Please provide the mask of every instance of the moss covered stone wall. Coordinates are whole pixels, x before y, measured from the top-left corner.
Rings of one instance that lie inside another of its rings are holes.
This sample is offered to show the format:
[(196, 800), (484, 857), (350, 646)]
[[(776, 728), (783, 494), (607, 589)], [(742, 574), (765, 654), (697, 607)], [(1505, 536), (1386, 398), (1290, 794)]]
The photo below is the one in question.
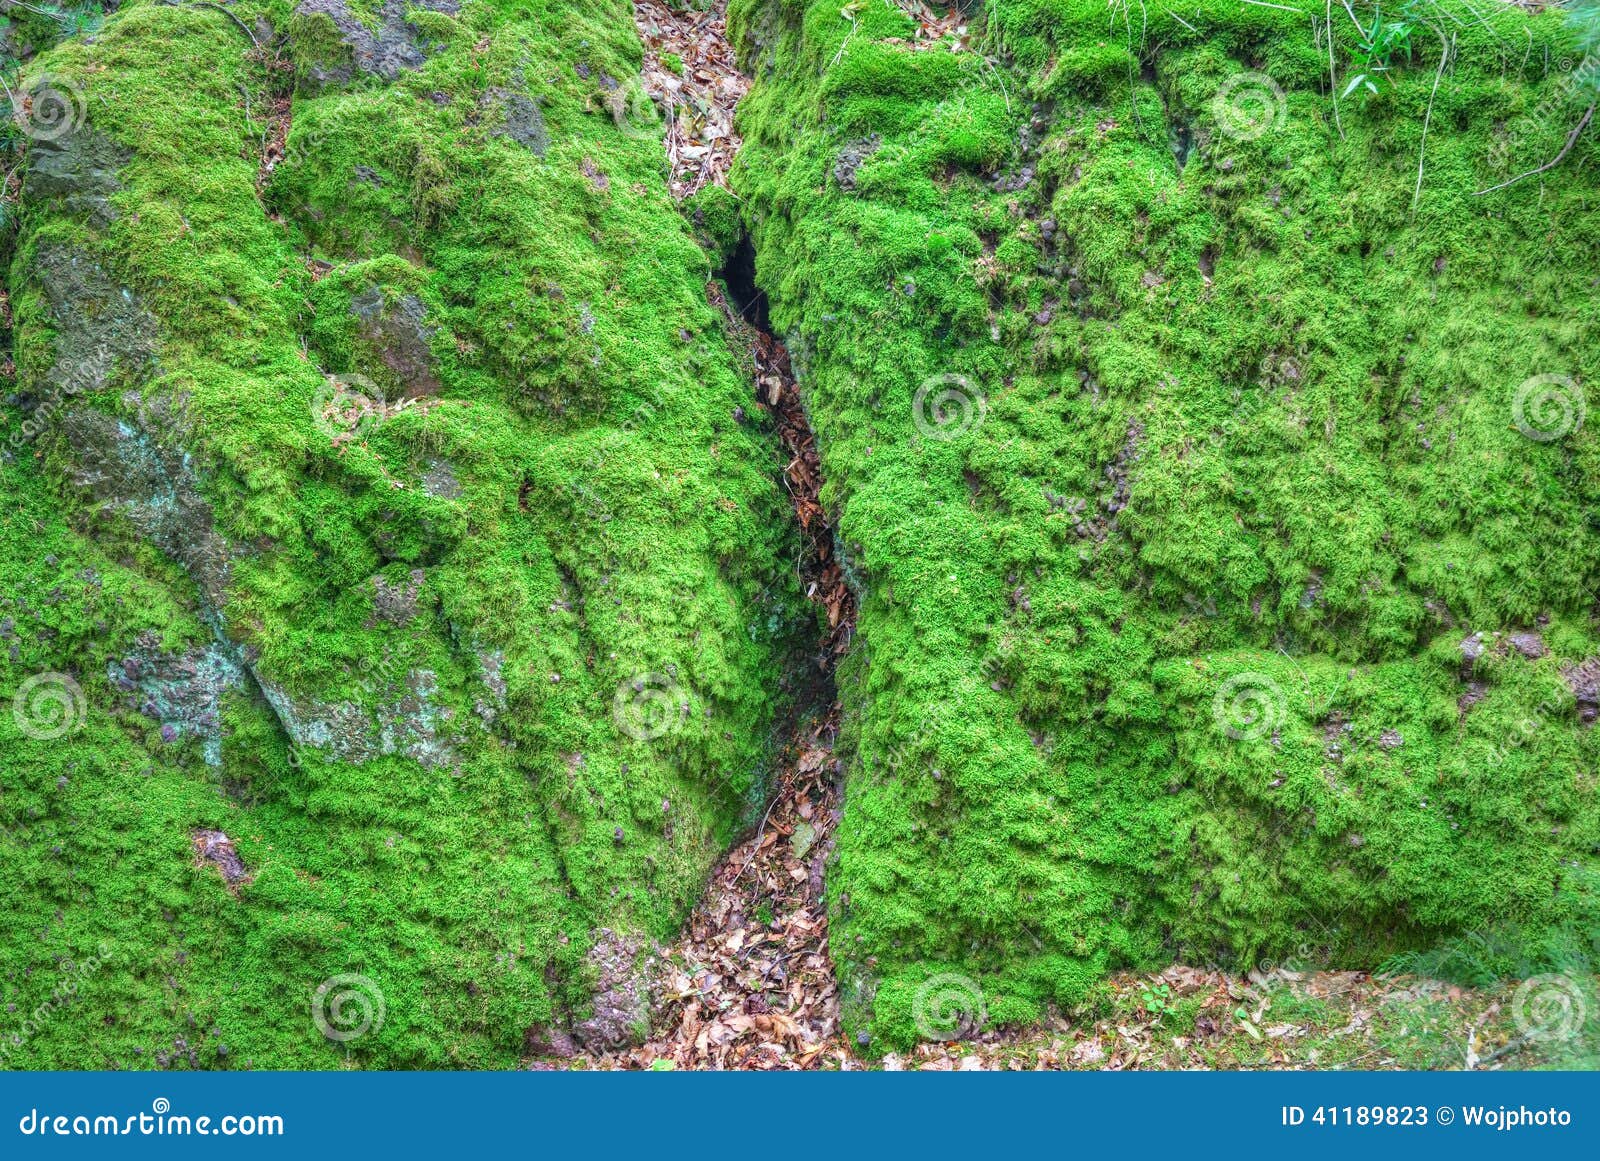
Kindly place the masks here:
[(831, 896), (847, 1017), (896, 1044), (972, 1015), (1019, 1021), (1077, 997), (1114, 966), (1283, 957), (1371, 966), (1393, 951), (1512, 922), (1530, 963), (1562, 940), (1593, 940), (1596, 810), (1596, 423), (1584, 421), (1596, 377), (1600, 216), (1592, 136), (1547, 174), (1476, 195), (1554, 157), (1594, 95), (1574, 83), (1580, 56), (1559, 13), (1416, 3), (1411, 59), (1397, 53), (1372, 93), (1335, 100), (1361, 60), (1356, 26), (1339, 7), (1308, 13), (1206, 0), (1177, 12), (1083, 0), (995, 0), (940, 42), (892, 4), (735, 0), (732, 23), (757, 82), (740, 119), (746, 142), (737, 173), (776, 327), (791, 342), (862, 602), (858, 642), (840, 678), (853, 754)]
[[(601, 1043), (645, 1015), (623, 987), (587, 1028), (591, 993), (623, 976), (641, 940), (674, 932), (718, 852), (762, 796), (768, 740), (792, 637), (804, 626), (773, 445), (741, 411), (750, 381), (705, 294), (709, 268), (667, 196), (659, 126), (634, 90), (640, 47), (624, 3), (433, 1), (417, 5), (239, 0), (226, 10), (128, 0), (93, 35), (69, 37), (22, 69), (27, 145), (21, 216), (7, 244), (15, 378), (0, 482), (0, 688), (17, 703), (0, 714), (0, 993), (4, 1059), (23, 1067), (151, 1065), (296, 1067), (514, 1064), (530, 1029), (573, 1025)], [(311, 1016), (348, 992), (341, 1030), (380, 1013), (358, 1043), (326, 1037)]]

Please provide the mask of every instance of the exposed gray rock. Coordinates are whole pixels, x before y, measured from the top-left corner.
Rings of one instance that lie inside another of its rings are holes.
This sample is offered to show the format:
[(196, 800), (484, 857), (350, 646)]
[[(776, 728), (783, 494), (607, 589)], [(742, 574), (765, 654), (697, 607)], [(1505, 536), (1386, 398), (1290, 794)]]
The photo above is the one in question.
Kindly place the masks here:
[(452, 710), (436, 703), (437, 677), (431, 670), (412, 669), (390, 675), (386, 665), (379, 663), (362, 679), (362, 703), (299, 697), (256, 671), (257, 681), (304, 762), (307, 751), (315, 751), (325, 760), (362, 764), (383, 755), (400, 754), (428, 767), (452, 766), (458, 762), (457, 748), (466, 742), (465, 736), (451, 727)]
[(1562, 669), (1562, 676), (1577, 701), (1580, 721), (1587, 726), (1592, 726), (1600, 715), (1600, 657), (1587, 659), (1575, 665), (1567, 666)]
[(229, 549), (214, 528), (211, 507), (201, 494), (191, 456), (175, 443), (160, 441), (145, 427), (150, 418), (169, 413), (163, 400), (144, 405), (140, 420), (123, 420), (89, 406), (78, 406), (66, 414), (63, 425), (74, 453), (76, 483), (90, 490), (105, 512), (123, 515), (140, 535), (180, 564), (197, 587), (208, 612), (220, 625), (230, 567)]
[(1548, 653), (1540, 633), (1528, 631), (1509, 634), (1509, 645), (1525, 658), (1532, 660), (1544, 657)]
[(861, 165), (877, 151), (881, 144), (881, 137), (876, 133), (869, 137), (848, 142), (841, 148), (832, 170), (835, 179), (843, 190), (854, 190), (856, 185), (856, 175)]
[(56, 198), (69, 215), (86, 218), (97, 228), (103, 228), (116, 219), (117, 212), (109, 197), (122, 188), (118, 173), (132, 158), (132, 153), (107, 136), (87, 128), (81, 128), (58, 138), (42, 138), (34, 141), (28, 150), (24, 190), (25, 200), (36, 204)]
[(499, 125), (490, 130), (491, 135), (507, 137), (540, 157), (544, 157), (549, 145), (549, 136), (542, 114), (536, 101), (526, 95), (502, 88), (490, 88), (485, 92), (481, 103), (499, 114)]
[[(419, 69), (426, 61), (426, 42), (420, 31), (406, 19), (407, 0), (384, 0), (375, 28), (370, 28), (354, 14), (346, 0), (304, 0), (295, 10), (295, 15), (302, 18), (324, 16), (334, 24), (342, 41), (351, 50), (351, 61), (345, 65), (317, 64), (310, 69), (310, 80), (317, 86), (344, 85), (352, 79), (352, 70), (391, 81), (403, 71)], [(460, 0), (410, 0), (411, 7), (452, 16), (459, 12)]]
[(646, 950), (638, 939), (622, 936), (608, 929), (600, 929), (586, 961), (598, 972), (592, 1015), (572, 1027), (572, 1038), (586, 1051), (597, 1053), (641, 1043), (649, 1031), (649, 997), (654, 984), (656, 958)]
[(152, 371), (156, 358), (157, 322), (128, 288), (120, 287), (107, 271), (84, 250), (56, 243), (43, 243), (36, 252), (30, 273), (43, 293), (55, 333), (53, 344), (54, 362), (33, 394), (36, 414), (30, 417), (36, 428), (53, 421), (73, 397), (101, 390), (117, 382), (138, 383)]
[(175, 741), (187, 736), (203, 739), (202, 751), (207, 765), (221, 766), (221, 705), (223, 694), (244, 684), (245, 673), (231, 650), (216, 643), (180, 655), (161, 652), (156, 634), (152, 631), (141, 635), (136, 649), (119, 660), (114, 659), (107, 663), (107, 675), (113, 685), (128, 694), (133, 709), (161, 723), (164, 740)]
[(462, 488), (450, 465), (446, 460), (436, 458), (429, 461), (426, 472), (422, 475), (422, 487), (425, 494), (433, 498), (452, 500), (460, 497)]
[(428, 325), (426, 307), (416, 295), (404, 295), (391, 304), (381, 287), (375, 286), (352, 298), (351, 311), (360, 321), (359, 333), (372, 347), (376, 355), (399, 382), (405, 396), (412, 397), (437, 394), (443, 386), (434, 373), (431, 342), (437, 328)]
[(392, 584), (381, 575), (373, 577), (375, 615), (377, 619), (402, 627), (408, 625), (416, 616), (418, 609), (418, 597), (425, 578), (424, 569), (412, 569), (407, 582)]

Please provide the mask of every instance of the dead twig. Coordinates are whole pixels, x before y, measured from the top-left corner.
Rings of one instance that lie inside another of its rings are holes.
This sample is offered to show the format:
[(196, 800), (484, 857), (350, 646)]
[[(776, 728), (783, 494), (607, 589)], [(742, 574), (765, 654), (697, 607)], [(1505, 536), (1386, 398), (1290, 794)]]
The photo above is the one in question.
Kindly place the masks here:
[(1579, 137), (1590, 122), (1600, 102), (1591, 103), (1577, 125), (1569, 134), (1563, 146), (1556, 156), (1543, 165), (1489, 188), (1475, 192), (1474, 196), (1482, 196), (1508, 187), (1529, 177), (1548, 171), (1560, 163), (1572, 149)]
[(1427, 106), (1419, 150), (1419, 161), (1417, 177), (1411, 209), (1414, 215), (1419, 200), (1424, 168), (1426, 143), (1433, 104), (1442, 75), (1453, 54), (1456, 34), (1452, 33), (1448, 45), (1444, 45), (1442, 33), (1440, 39), (1444, 47)]
[(237, 15), (220, 5), (209, 0), (159, 0), (163, 5), (181, 8), (203, 8), (216, 11), (227, 17), (244, 33), (259, 52), (263, 47), (252, 32)]

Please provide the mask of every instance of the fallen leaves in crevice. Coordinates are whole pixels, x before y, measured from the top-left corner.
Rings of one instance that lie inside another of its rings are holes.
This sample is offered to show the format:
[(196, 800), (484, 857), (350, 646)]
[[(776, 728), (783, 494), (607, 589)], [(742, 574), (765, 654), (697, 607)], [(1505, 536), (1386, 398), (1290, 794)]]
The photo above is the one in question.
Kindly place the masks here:
[(786, 1070), (854, 1067), (839, 1037), (838, 997), (829, 956), (824, 874), (839, 816), (836, 761), (832, 753), (838, 718), (831, 714), (805, 731), (783, 752), (772, 804), (755, 833), (721, 859), (679, 942), (664, 951), (652, 1011), (652, 1034), (644, 1046), (573, 1062), (590, 1068), (653, 1068)]
[[(641, 79), (646, 92), (669, 113), (665, 147), (669, 163), (672, 196), (681, 201), (708, 184), (727, 185), (727, 175), (741, 142), (733, 127), (735, 107), (748, 89), (749, 82), (739, 71), (733, 50), (726, 39), (725, 0), (718, 0), (707, 11), (675, 10), (662, 0), (635, 0), (633, 16), (645, 49)], [(673, 57), (683, 66), (677, 69)]]

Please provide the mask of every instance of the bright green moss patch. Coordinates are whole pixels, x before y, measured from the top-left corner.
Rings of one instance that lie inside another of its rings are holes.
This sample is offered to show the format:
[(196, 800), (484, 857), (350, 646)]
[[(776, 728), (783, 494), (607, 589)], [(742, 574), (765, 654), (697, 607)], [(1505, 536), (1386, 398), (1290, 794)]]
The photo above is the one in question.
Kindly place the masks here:
[[(1553, 172), (1480, 199), (1472, 194), (1554, 156), (1583, 106), (1541, 62), (1572, 50), (1561, 19), (1498, 9), (1487, 28), (1448, 4), (1434, 11), (1455, 52), (1434, 93), (1441, 42), (1419, 23), (1416, 59), (1369, 101), (1330, 102), (1327, 50), (1304, 16), (1226, 2), (1124, 23), (1089, 1), (990, 4), (985, 51), (911, 50), (889, 5), (869, 5), (852, 26), (833, 4), (734, 4), (733, 24), (758, 77), (739, 124), (747, 142), (737, 172), (774, 318), (799, 360), (862, 607), (857, 643), (841, 677), (853, 761), (831, 890), (847, 1022), (897, 1046), (917, 1037), (931, 977), (966, 976), (989, 1022), (1028, 1021), (1043, 1002), (1073, 1003), (1107, 970), (1181, 960), (1239, 963), (1309, 943), (1323, 962), (1355, 967), (1514, 915), (1524, 935), (1578, 923), (1562, 884), (1596, 859), (1596, 735), (1579, 716), (1595, 634), (1594, 426), (1562, 419), (1592, 399), (1600, 211), (1587, 139)], [(1542, 429), (1520, 411), (1545, 375), (1555, 391)], [(1346, 78), (1354, 30), (1335, 22), (1335, 60)]]

